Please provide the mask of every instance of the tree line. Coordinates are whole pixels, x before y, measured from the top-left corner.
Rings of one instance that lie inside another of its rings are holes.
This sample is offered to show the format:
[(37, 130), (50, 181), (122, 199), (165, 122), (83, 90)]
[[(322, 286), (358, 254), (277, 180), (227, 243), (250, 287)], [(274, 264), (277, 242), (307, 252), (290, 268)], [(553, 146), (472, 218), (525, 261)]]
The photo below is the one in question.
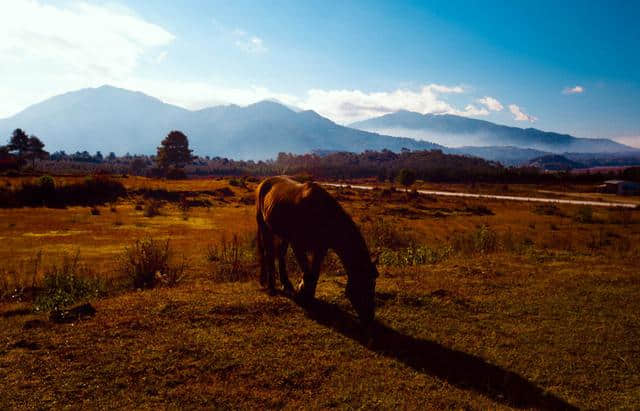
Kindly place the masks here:
[[(381, 181), (398, 181), (402, 184), (410, 185), (417, 179), (434, 182), (462, 182), (535, 183), (565, 181), (578, 182), (597, 182), (605, 178), (618, 177), (640, 179), (640, 168), (632, 168), (619, 172), (604, 174), (573, 174), (569, 172), (548, 173), (535, 167), (506, 167), (499, 163), (465, 155), (446, 154), (439, 150), (429, 150), (413, 151), (406, 149), (396, 152), (390, 150), (366, 151), (361, 153), (341, 152), (322, 152), (303, 154), (279, 153), (276, 159), (264, 161), (236, 160), (221, 157), (195, 156), (189, 146), (188, 137), (180, 131), (174, 129), (162, 140), (154, 156), (128, 155), (118, 157), (112, 152), (106, 158), (98, 151), (94, 156), (85, 151), (68, 155), (63, 152), (57, 152), (49, 156), (41, 140), (35, 136), (29, 136), (21, 129), (15, 129), (7, 145), (0, 147), (0, 169), (3, 160), (11, 162), (16, 168), (20, 168), (30, 159), (34, 167), (36, 160), (50, 160), (42, 168), (54, 171), (62, 171), (74, 168), (86, 173), (98, 171), (137, 174), (151, 177), (184, 178), (188, 175), (249, 176), (265, 176), (281, 174), (312, 176), (316, 178), (345, 179), (374, 177)], [(75, 164), (86, 164), (82, 168)]]

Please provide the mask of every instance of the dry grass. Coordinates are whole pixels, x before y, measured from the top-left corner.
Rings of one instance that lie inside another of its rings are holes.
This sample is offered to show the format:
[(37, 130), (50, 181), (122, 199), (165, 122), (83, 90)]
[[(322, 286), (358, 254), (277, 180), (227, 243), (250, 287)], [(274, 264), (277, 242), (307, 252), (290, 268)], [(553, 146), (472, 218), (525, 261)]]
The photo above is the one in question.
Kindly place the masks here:
[[(163, 242), (170, 237), (172, 249), (192, 262), (191, 275), (176, 287), (122, 293), (91, 301), (97, 312), (94, 318), (70, 324), (52, 324), (44, 314), (32, 313), (29, 296), (0, 303), (0, 408), (57, 408), (68, 406), (95, 408), (467, 408), (546, 408), (570, 404), (582, 408), (640, 408), (640, 281), (637, 262), (640, 257), (640, 214), (633, 212), (593, 208), (588, 222), (575, 217), (587, 215), (574, 206), (558, 206), (551, 211), (517, 203), (417, 197), (408, 200), (405, 193), (343, 192), (344, 204), (359, 223), (372, 247), (382, 252), (377, 292), (378, 322), (371, 344), (363, 339), (343, 292), (345, 283), (341, 268), (332, 260), (318, 287), (319, 303), (305, 310), (283, 296), (269, 297), (258, 288), (256, 282), (221, 282), (252, 277), (250, 240), (254, 233), (253, 207), (242, 200), (248, 191), (242, 187), (229, 187), (227, 180), (159, 181), (131, 178), (122, 181), (130, 190), (149, 189), (173, 191), (199, 202), (188, 207), (188, 219), (183, 218), (186, 200), (167, 201), (160, 215), (150, 219), (133, 206), (143, 199), (133, 196), (112, 205), (117, 211), (91, 215), (87, 208), (47, 209), (0, 209), (0, 257), (5, 263), (0, 272), (7, 283), (40, 284), (46, 268), (61, 261), (64, 254), (79, 251), (83, 263), (96, 275), (106, 279), (118, 276), (117, 258), (133, 240), (150, 237)], [(219, 260), (218, 270), (243, 271), (243, 275), (211, 276)], [(233, 191), (233, 196), (215, 193), (224, 187)], [(485, 206), (494, 214), (474, 212)], [(527, 190), (521, 186), (509, 188), (510, 192)]]

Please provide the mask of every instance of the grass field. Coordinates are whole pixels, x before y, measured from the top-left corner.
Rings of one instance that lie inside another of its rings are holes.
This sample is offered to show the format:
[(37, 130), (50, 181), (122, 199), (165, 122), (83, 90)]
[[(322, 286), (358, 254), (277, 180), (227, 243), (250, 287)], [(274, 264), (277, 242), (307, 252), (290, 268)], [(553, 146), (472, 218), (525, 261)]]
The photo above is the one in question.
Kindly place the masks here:
[[(130, 195), (92, 211), (89, 207), (0, 209), (0, 288), (0, 381), (0, 408), (199, 408), (512, 408), (640, 408), (640, 211), (574, 206), (555, 206), (484, 200), (427, 197), (380, 190), (365, 193), (347, 189), (330, 189), (359, 224), (371, 248), (381, 253), (377, 290), (377, 322), (371, 342), (363, 337), (343, 291), (346, 279), (334, 256), (330, 255), (318, 287), (318, 302), (304, 309), (284, 296), (269, 296), (260, 289), (250, 243), (255, 230), (252, 181), (243, 186), (224, 180), (163, 181), (129, 177), (122, 180)], [(110, 281), (100, 295), (87, 297), (97, 312), (93, 317), (64, 324), (51, 322), (47, 313), (33, 310), (32, 289), (41, 289), (46, 273), (68, 255), (76, 255), (86, 268), (85, 275)], [(187, 276), (174, 287), (134, 290), (123, 281), (119, 263), (126, 247), (143, 238), (169, 239), (174, 257), (188, 262)], [(235, 234), (242, 254), (243, 281), (227, 282), (212, 251), (230, 243)], [(532, 194), (545, 187), (509, 187), (517, 193)], [(152, 201), (160, 203), (159, 215), (145, 216)], [(465, 190), (461, 187), (423, 185), (431, 189)], [(490, 193), (505, 190), (499, 186), (478, 188)]]

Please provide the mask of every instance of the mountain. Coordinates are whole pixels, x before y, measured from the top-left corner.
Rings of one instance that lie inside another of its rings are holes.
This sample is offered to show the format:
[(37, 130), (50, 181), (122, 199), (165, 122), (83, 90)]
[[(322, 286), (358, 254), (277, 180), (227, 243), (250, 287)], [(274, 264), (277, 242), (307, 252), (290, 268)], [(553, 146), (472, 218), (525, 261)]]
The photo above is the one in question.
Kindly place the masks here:
[(189, 137), (190, 145), (198, 155), (220, 156), (241, 159), (261, 159), (274, 158), (280, 152), (305, 153), (316, 149), (360, 152), (366, 149), (379, 150), (384, 148), (397, 151), (405, 147), (412, 150), (427, 149), (442, 149), (443, 147), (432, 143), (405, 138), (391, 137), (341, 126), (311, 111), (296, 111), (277, 102), (267, 100), (244, 107), (233, 105), (219, 106), (193, 111), (168, 104), (145, 94), (108, 86), (103, 86), (65, 93), (29, 107), (12, 117), (0, 120), (0, 136), (8, 137), (15, 128), (23, 128), (27, 133), (39, 136), (45, 142), (47, 151), (63, 150), (70, 152), (87, 150), (92, 153), (99, 150), (103, 152), (153, 154), (162, 139), (173, 129), (181, 130)]
[(525, 129), (500, 125), (486, 121), (453, 115), (420, 114), (408, 111), (401, 111), (354, 123), (349, 126), (358, 129), (390, 135), (424, 139), (448, 146), (508, 146), (531, 149), (554, 153), (572, 152), (577, 153), (620, 153), (638, 151), (631, 147), (606, 139), (577, 138), (570, 135), (543, 131), (532, 128)]
[(584, 164), (574, 161), (562, 155), (553, 154), (543, 156), (530, 160), (528, 164), (530, 166), (537, 167), (545, 170), (556, 171), (569, 170), (577, 168), (585, 168)]

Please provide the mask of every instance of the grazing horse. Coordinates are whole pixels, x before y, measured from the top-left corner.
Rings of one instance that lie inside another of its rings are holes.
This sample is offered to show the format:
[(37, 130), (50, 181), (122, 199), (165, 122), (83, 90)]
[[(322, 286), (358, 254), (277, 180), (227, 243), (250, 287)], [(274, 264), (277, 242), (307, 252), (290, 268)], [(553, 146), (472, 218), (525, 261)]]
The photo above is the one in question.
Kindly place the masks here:
[[(303, 272), (303, 278), (298, 287), (296, 296), (304, 302), (313, 299), (322, 262), (329, 249), (333, 250), (341, 260), (348, 276), (346, 294), (363, 324), (368, 325), (373, 321), (375, 308), (375, 284), (378, 273), (365, 242), (357, 226), (336, 200), (324, 189), (316, 183), (299, 183), (285, 176), (267, 178), (257, 188), (256, 203), (258, 252), (261, 268), (260, 281), (262, 285), (266, 285), (271, 292), (275, 292), (275, 259), (278, 259), (281, 284), (287, 293), (293, 293), (293, 287), (287, 275), (285, 262), (287, 249), (291, 245), (297, 261)], [(307, 257), (311, 253), (311, 262)]]

